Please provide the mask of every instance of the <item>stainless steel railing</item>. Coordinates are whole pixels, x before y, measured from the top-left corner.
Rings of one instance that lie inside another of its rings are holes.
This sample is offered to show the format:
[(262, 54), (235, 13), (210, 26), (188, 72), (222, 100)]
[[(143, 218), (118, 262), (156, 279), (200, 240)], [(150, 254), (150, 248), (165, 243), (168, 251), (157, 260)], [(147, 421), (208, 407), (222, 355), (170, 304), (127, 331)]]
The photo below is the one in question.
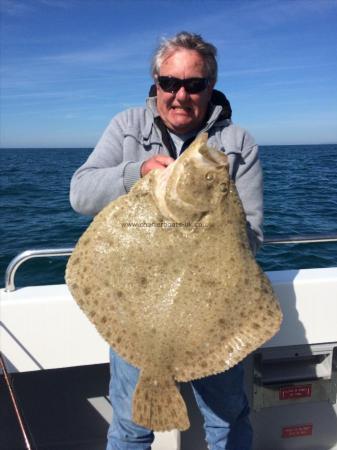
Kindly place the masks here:
[[(15, 275), (18, 268), (26, 261), (34, 258), (49, 257), (70, 256), (74, 248), (70, 247), (68, 248), (42, 249), (34, 250), (35, 249), (24, 251), (11, 260), (6, 270), (5, 279), (5, 292), (11, 292), (15, 290)], [(267, 236), (264, 240), (264, 245), (294, 244), (316, 243), (337, 242), (337, 234), (331, 234), (327, 235), (314, 235), (292, 236)]]
[(327, 234), (323, 235), (311, 235), (295, 236), (297, 235), (289, 236), (269, 236), (265, 237), (264, 241), (264, 245), (283, 244), (300, 244), (332, 242), (337, 242), (337, 234)]

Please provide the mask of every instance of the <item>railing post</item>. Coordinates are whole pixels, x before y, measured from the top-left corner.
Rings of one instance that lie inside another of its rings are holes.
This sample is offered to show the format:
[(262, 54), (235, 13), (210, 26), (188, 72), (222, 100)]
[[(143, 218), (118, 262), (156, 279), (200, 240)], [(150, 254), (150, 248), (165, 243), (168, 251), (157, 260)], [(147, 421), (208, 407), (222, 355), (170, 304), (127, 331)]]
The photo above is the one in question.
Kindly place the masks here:
[(47, 257), (62, 256), (70, 256), (73, 250), (73, 247), (69, 248), (49, 249), (42, 249), (28, 250), (21, 253), (11, 260), (6, 270), (5, 279), (5, 292), (11, 292), (15, 290), (15, 275), (18, 268), (26, 261), (33, 258)]

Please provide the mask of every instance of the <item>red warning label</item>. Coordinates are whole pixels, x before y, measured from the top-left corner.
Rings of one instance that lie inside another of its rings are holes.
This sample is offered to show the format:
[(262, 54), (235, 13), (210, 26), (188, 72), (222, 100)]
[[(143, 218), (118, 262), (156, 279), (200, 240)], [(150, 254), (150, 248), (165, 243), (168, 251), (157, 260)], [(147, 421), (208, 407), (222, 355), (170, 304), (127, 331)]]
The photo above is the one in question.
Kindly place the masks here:
[(311, 397), (312, 393), (312, 387), (311, 383), (306, 385), (301, 385), (291, 386), (281, 387), (279, 390), (279, 400), (289, 400), (303, 398), (307, 397)]
[(282, 438), (295, 438), (307, 436), (311, 436), (313, 432), (313, 425), (311, 424), (304, 424), (302, 425), (291, 426), (283, 427), (282, 430)]

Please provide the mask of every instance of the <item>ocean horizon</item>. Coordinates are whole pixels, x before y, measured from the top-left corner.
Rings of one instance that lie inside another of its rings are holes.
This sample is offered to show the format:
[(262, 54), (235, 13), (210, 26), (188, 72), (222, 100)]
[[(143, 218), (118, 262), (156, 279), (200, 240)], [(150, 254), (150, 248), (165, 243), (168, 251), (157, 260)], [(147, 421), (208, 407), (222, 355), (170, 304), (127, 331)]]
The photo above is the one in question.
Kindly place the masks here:
[[(94, 150), (95, 145), (91, 146), (77, 146), (75, 147), (73, 146), (57, 147), (34, 146), (22, 147), (12, 146), (8, 147), (4, 146), (5, 147), (0, 147), (0, 151), (3, 150), (47, 150), (45, 151), (52, 150), (65, 150), (69, 149), (74, 150)], [(327, 142), (325, 143), (319, 143), (311, 144), (313, 143), (290, 144), (259, 144), (259, 148), (268, 147), (283, 147), (287, 146), (298, 147), (303, 147), (332, 146), (337, 145), (337, 142)]]

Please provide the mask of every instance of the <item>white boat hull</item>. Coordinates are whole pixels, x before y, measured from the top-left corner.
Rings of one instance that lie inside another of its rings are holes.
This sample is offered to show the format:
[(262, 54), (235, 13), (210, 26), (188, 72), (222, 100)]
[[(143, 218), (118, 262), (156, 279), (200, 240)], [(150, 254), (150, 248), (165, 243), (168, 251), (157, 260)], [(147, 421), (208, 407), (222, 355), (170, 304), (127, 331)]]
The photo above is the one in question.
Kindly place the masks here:
[[(284, 316), (282, 327), (278, 334), (247, 360), (247, 388), (252, 404), (252, 420), (256, 431), (255, 450), (306, 449), (337, 449), (337, 411), (333, 401), (333, 391), (329, 398), (296, 398), (309, 383), (307, 379), (287, 379), (287, 371), (282, 364), (282, 352), (297, 348), (301, 351), (322, 352), (326, 357), (323, 365), (318, 363), (312, 368), (311, 380), (326, 380), (325, 386), (334, 384), (334, 350), (337, 346), (337, 268), (271, 272), (267, 273), (279, 298)], [(101, 386), (94, 395), (82, 392), (86, 399), (85, 405), (103, 420), (104, 434), (113, 413), (107, 399), (108, 367), (108, 346), (74, 301), (65, 285), (27, 287), (11, 292), (0, 291), (0, 304), (1, 322), (0, 337), (1, 347), (9, 372), (31, 390), (34, 384), (33, 373), (39, 371), (41, 390), (44, 383), (42, 373), (54, 378), (55, 390), (48, 399), (50, 406), (57, 397), (57, 389), (64, 390), (56, 381), (78, 371), (79, 380), (95, 366), (100, 374)], [(200, 416), (191, 398), (191, 393), (184, 385), (182, 390), (188, 400), (192, 424), (191, 430), (185, 433), (174, 432), (157, 434), (153, 450), (202, 450), (207, 448), (204, 442)], [(277, 372), (284, 371), (283, 380), (279, 378), (274, 386), (275, 392), (283, 386), (290, 386), (288, 402), (264, 403), (253, 394), (257, 391), (262, 395), (270, 395), (269, 384), (259, 380), (262, 394), (256, 384), (256, 362), (253, 358), (260, 353), (264, 359), (274, 357), (273, 364), (281, 364)], [(101, 437), (91, 448), (96, 450), (105, 448)], [(299, 407), (302, 403), (309, 412), (305, 415)], [(69, 449), (86, 448), (82, 442), (82, 447), (71, 447), (67, 443)], [(328, 427), (329, 432), (321, 424), (323, 419)], [(324, 428), (324, 437), (320, 434)], [(300, 364), (307, 359), (303, 357)]]

